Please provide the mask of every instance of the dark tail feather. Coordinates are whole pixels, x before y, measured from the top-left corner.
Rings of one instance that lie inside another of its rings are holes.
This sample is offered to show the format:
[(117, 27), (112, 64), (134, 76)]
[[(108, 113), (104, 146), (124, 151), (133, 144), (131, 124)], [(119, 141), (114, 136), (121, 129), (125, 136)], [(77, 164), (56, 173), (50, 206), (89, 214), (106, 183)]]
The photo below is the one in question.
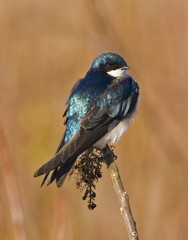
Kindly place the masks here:
[[(56, 178), (56, 174), (58, 169), (57, 167), (56, 170), (55, 168), (51, 176), (49, 181), (48, 181), (47, 185), (51, 184), (55, 179)], [(64, 136), (61, 140), (59, 145), (56, 151), (56, 154), (63, 148), (64, 144)], [(44, 178), (41, 184), (41, 188), (43, 186), (50, 172), (50, 171), (47, 173), (46, 173)]]
[(54, 169), (49, 180), (47, 184), (47, 186), (51, 184), (56, 178), (56, 173), (57, 175), (58, 168)]
[(46, 173), (41, 184), (41, 188), (43, 186), (50, 172)]
[(70, 171), (74, 164), (76, 160), (76, 157), (75, 159), (69, 162), (64, 165), (61, 166), (58, 170), (56, 176), (56, 183), (57, 187), (61, 187), (64, 182), (65, 179), (67, 175)]
[[(48, 182), (47, 185), (50, 185), (55, 179), (56, 181), (56, 183), (57, 187), (61, 187), (69, 171), (70, 171), (76, 160), (76, 157), (75, 159), (69, 162), (64, 164), (58, 168), (54, 169)], [(43, 185), (45, 182), (50, 172), (47, 172), (42, 182), (41, 186), (43, 186)]]

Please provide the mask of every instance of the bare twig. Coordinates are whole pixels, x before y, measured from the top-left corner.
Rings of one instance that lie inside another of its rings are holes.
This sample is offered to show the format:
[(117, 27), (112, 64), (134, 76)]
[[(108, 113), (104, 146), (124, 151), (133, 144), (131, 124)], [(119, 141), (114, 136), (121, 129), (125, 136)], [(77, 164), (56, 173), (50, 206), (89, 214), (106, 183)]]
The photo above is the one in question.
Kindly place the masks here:
[(15, 240), (26, 240), (26, 235), (24, 217), (21, 201), (20, 193), (15, 173), (11, 160), (8, 153), (8, 149), (5, 138), (3, 133), (3, 129), (0, 122), (0, 167), (1, 173), (3, 177), (5, 188), (7, 194), (10, 211), (11, 215), (14, 233), (14, 236)]
[(129, 237), (130, 240), (138, 240), (138, 233), (136, 227), (136, 223), (133, 218), (129, 201), (129, 197), (127, 193), (125, 192), (120, 176), (118, 168), (114, 161), (115, 157), (112, 151), (108, 146), (103, 150), (104, 158), (105, 160), (109, 170), (111, 178), (112, 178), (113, 184), (114, 189), (118, 197), (119, 201), (121, 205), (120, 210), (126, 225)]

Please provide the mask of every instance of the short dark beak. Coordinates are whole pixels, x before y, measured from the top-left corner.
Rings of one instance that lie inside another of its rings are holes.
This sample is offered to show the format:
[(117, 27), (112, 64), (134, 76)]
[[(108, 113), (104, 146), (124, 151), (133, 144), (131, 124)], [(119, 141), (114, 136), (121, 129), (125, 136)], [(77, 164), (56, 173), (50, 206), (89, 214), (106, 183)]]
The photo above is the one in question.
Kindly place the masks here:
[(124, 70), (128, 70), (132, 68), (128, 66), (127, 66), (125, 66), (120, 69)]

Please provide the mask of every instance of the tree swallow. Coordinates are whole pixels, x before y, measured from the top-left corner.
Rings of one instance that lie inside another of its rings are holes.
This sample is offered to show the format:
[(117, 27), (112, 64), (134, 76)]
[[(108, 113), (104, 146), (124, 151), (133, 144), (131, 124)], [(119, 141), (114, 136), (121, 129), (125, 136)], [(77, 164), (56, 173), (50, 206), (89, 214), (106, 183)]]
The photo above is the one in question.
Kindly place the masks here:
[(36, 171), (34, 175), (36, 177), (45, 174), (45, 176), (41, 185), (43, 185), (52, 170), (52, 174), (47, 184), (51, 184), (55, 179), (58, 187), (60, 187), (73, 166), (77, 158), (92, 146), (101, 149), (105, 148), (107, 144), (112, 144), (118, 141), (122, 134), (127, 130), (129, 125), (134, 117), (136, 110), (139, 94), (139, 87), (136, 81), (126, 72), (130, 68), (120, 55), (113, 53), (103, 53), (95, 59), (85, 77), (79, 80), (74, 86), (66, 103), (68, 105), (64, 114), (63, 117), (67, 117), (64, 123), (66, 126), (66, 130), (54, 157), (47, 162)]

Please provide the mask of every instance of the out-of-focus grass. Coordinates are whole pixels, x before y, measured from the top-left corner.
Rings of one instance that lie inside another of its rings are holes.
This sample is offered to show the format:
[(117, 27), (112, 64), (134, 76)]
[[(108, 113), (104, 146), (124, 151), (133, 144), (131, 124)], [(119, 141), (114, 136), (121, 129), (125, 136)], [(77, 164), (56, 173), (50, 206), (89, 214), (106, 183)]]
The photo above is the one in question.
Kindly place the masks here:
[[(188, 235), (187, 220), (188, 185), (187, 162), (187, 123), (188, 57), (187, 44), (188, 40), (187, 19), (188, 2), (184, 1), (167, 0), (151, 1), (126, 1), (120, 0), (112, 2), (106, 1), (55, 1), (14, 1), (10, 0), (1, 2), (0, 13), (0, 44), (1, 48), (0, 61), (0, 93), (1, 118), (20, 187), (28, 239), (51, 239), (55, 236), (54, 227), (58, 230), (57, 215), (58, 204), (62, 195), (64, 203), (61, 207), (62, 215), (62, 233), (66, 239), (125, 239), (127, 235), (119, 211), (118, 202), (112, 190), (111, 181), (105, 168), (103, 169), (104, 175), (97, 187), (97, 209), (91, 213), (86, 207), (86, 203), (81, 200), (81, 195), (74, 186), (74, 180), (67, 181), (61, 189), (57, 189), (53, 185), (47, 188), (40, 188), (40, 179), (34, 179), (33, 174), (36, 169), (53, 155), (63, 132), (61, 116), (65, 108), (64, 103), (73, 84), (86, 73), (93, 59), (102, 52), (113, 51), (117, 52), (124, 57), (132, 68), (130, 72), (133, 77), (137, 79), (141, 88), (141, 97), (137, 117), (131, 128), (118, 144), (116, 151), (123, 180), (129, 193), (134, 214), (141, 239), (172, 239), (184, 238)], [(0, 180), (0, 227), (1, 239), (13, 239), (11, 219), (3, 182)]]

